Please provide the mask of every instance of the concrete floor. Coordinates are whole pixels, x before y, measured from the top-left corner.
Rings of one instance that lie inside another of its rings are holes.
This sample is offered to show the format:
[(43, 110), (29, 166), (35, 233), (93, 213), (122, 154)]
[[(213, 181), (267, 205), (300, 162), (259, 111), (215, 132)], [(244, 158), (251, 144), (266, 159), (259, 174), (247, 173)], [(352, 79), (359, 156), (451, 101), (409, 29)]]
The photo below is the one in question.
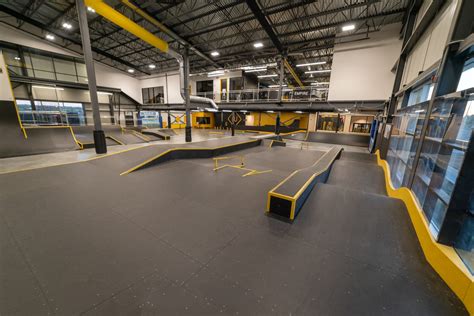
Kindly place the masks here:
[[(317, 160), (324, 152), (294, 148), (260, 146), (240, 151), (248, 168), (273, 171), (253, 176), (241, 177), (247, 171), (231, 168), (213, 171), (213, 159), (175, 160), (120, 176), (131, 158), (143, 161), (153, 148), (148, 147), (91, 161), (0, 175), (0, 315), (316, 315), (465, 315), (458, 300), (430, 268), (422, 254), (406, 213), (398, 202), (375, 194), (377, 188), (363, 196), (344, 186), (344, 174), (354, 169), (345, 162), (335, 168), (334, 178), (326, 188), (315, 191), (314, 197), (304, 207), (294, 223), (286, 223), (264, 214), (267, 192), (295, 169), (307, 166)], [(367, 178), (365, 184), (377, 187), (381, 184)], [(228, 139), (205, 142), (212, 146), (213, 142), (228, 144)], [(380, 178), (380, 172), (373, 172), (374, 165), (371, 176)]]

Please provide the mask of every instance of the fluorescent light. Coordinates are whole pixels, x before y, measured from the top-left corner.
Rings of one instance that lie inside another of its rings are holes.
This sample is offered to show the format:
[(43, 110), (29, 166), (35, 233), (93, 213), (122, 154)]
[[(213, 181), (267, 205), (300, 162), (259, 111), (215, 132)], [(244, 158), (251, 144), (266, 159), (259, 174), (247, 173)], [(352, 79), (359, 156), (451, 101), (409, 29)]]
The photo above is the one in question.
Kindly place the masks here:
[[(272, 88), (276, 88), (281, 86), (279, 85), (270, 85), (267, 87)], [(284, 84), (283, 83), (282, 87), (286, 87), (288, 85)]]
[(269, 110), (265, 112), (269, 113), (274, 113), (274, 111), (272, 110)]
[(129, 68), (127, 71), (130, 73), (134, 73), (136, 71), (133, 69)]
[(252, 45), (256, 48), (262, 48), (264, 46), (262, 42), (257, 42)]
[(221, 54), (217, 51), (213, 51), (212, 53), (211, 51), (211, 56), (215, 56), (213, 57), (218, 56)]
[(311, 84), (312, 86), (323, 85), (329, 84), (329, 82), (312, 82)]
[(50, 40), (54, 40), (55, 38), (55, 36), (51, 34), (47, 34), (46, 37), (46, 39)]
[(61, 91), (65, 89), (63, 88), (54, 87), (46, 86), (37, 86), (33, 85), (32, 88), (42, 89), (57, 90)]
[(213, 108), (205, 108), (206, 111), (211, 112), (217, 112), (217, 110)]
[(267, 64), (251, 66), (243, 66), (239, 68), (242, 70), (249, 70), (265, 68), (270, 67), (276, 67), (277, 65), (277, 63), (269, 63)]
[(316, 90), (322, 91), (330, 89), (328, 88), (317, 88)]
[(258, 78), (267, 78), (274, 77), (278, 77), (278, 75), (276, 74), (271, 74), (267, 75), (259, 75)]
[(304, 113), (301, 111), (294, 111), (294, 113), (300, 114)]
[(231, 110), (222, 110), (222, 112), (232, 113), (231, 112), (233, 111)]
[(150, 64), (148, 67), (151, 69), (155, 69), (157, 67), (153, 64)]
[(92, 7), (88, 6), (87, 9), (89, 12), (95, 13), (95, 11)]
[(306, 74), (317, 73), (326, 73), (332, 71), (330, 70), (315, 70), (311, 71), (307, 71), (305, 72)]
[(249, 112), (246, 110), (240, 110), (240, 112), (245, 113)]
[(62, 25), (63, 28), (67, 29), (71, 29), (72, 27), (72, 25), (70, 23), (64, 22)]
[(245, 73), (258, 72), (263, 71), (267, 71), (267, 70), (266, 66), (265, 68), (261, 68), (248, 70), (245, 70)]
[(14, 59), (19, 61), (20, 59), (21, 61), (21, 58), (17, 56), (15, 56)]
[(209, 77), (213, 77), (220, 76), (224, 75), (225, 71), (223, 70), (218, 70), (214, 71), (207, 73), (208, 78)]
[(113, 93), (107, 92), (98, 91), (97, 94), (104, 95), (113, 95)]
[(348, 25), (342, 26), (342, 31), (350, 31), (355, 29), (355, 25), (354, 24), (350, 24)]
[(324, 61), (320, 61), (322, 62), (317, 62), (302, 64), (297, 64), (296, 67), (302, 67), (315, 65), (319, 65), (326, 64), (326, 62)]

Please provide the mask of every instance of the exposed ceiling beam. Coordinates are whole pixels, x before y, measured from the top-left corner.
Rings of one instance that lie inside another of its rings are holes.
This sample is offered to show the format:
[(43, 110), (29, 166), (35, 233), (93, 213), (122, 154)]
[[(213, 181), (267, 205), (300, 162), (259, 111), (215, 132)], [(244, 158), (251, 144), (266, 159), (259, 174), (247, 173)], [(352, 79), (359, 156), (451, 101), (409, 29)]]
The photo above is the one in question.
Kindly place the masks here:
[[(57, 30), (51, 27), (29, 17), (25, 16), (18, 12), (5, 6), (0, 4), (0, 11), (4, 12), (18, 19), (41, 29), (64, 39), (82, 48), (82, 44), (81, 41), (64, 32), (60, 30)], [(129, 67), (137, 70), (145, 74), (151, 74), (139, 69), (134, 65), (109, 53), (97, 48), (92, 47), (92, 51), (109, 59), (117, 62)]]
[(246, 2), (249, 7), (260, 24), (280, 54), (284, 54), (284, 48), (279, 39), (277, 35), (273, 29), (270, 23), (265, 15), (262, 11), (259, 5), (256, 0), (246, 0)]
[(216, 67), (222, 67), (218, 64), (208, 56), (195, 47), (186, 39), (182, 37), (178, 34), (172, 29), (168, 27), (153, 17), (147, 12), (139, 7), (132, 3), (128, 0), (122, 0), (122, 4), (123, 3), (133, 11), (136, 12), (150, 23), (151, 23), (169, 36), (173, 38), (181, 44), (187, 46), (197, 55), (208, 62), (212, 65)]

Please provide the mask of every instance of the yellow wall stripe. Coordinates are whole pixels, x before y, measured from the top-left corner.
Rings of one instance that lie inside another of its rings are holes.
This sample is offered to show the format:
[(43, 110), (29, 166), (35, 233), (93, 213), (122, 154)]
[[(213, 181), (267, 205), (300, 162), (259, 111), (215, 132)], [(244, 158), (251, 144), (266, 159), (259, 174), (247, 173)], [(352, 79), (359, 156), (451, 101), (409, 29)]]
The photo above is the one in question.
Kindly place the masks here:
[(381, 159), (379, 151), (376, 152), (378, 165), (384, 169), (386, 188), (388, 196), (402, 200), (405, 204), (426, 259), (434, 269), (460, 299), (464, 304), (471, 315), (474, 315), (474, 277), (469, 271), (453, 248), (439, 243), (434, 239), (429, 230), (429, 226), (427, 221), (423, 214), (422, 209), (411, 190), (405, 187), (395, 189), (391, 181), (390, 172), (390, 168), (387, 161)]

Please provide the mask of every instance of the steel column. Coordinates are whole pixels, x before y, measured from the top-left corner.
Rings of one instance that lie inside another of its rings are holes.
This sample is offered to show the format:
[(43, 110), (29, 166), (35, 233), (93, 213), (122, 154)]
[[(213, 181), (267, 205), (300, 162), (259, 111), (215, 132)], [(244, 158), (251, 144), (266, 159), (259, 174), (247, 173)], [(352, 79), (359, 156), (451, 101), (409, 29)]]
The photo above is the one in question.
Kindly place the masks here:
[(280, 62), (280, 66), (279, 83), (279, 91), (278, 96), (279, 102), (282, 102), (282, 94), (284, 75), (284, 66), (285, 68), (284, 61), (285, 60), (284, 56), (281, 56)]
[(185, 132), (185, 138), (186, 142), (191, 142), (192, 140), (192, 132), (190, 109), (190, 100), (189, 77), (189, 47), (185, 47), (183, 58), (184, 58), (184, 82), (185, 102), (186, 123)]
[(94, 123), (94, 139), (95, 149), (97, 154), (102, 154), (107, 152), (107, 148), (106, 144), (105, 135), (102, 129), (100, 117), (99, 105), (98, 101), (96, 81), (94, 65), (90, 41), (90, 40), (86, 9), (84, 0), (76, 0), (76, 6), (78, 14), (78, 20), (80, 29), (83, 51), (87, 74), (90, 97)]

